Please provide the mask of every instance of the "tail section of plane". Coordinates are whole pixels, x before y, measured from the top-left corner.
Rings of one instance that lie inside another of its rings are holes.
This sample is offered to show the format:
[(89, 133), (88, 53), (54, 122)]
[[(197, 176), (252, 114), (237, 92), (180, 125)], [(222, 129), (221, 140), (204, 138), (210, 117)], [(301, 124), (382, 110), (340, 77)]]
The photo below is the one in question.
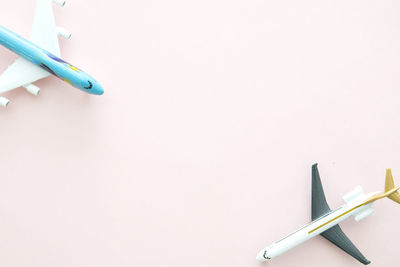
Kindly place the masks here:
[(395, 186), (392, 174), (391, 169), (387, 169), (386, 174), (385, 189), (385, 193), (388, 194), (387, 197), (392, 200), (400, 204), (400, 193), (398, 192), (399, 188), (400, 187), (395, 187)]

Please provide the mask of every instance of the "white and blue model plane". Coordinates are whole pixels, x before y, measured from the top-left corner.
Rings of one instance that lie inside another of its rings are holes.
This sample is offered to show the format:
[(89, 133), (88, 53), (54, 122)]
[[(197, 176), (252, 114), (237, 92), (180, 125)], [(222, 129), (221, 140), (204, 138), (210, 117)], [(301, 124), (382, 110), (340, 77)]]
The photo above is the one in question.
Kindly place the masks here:
[(379, 199), (388, 198), (400, 204), (400, 194), (398, 191), (400, 188), (395, 186), (391, 170), (387, 168), (384, 192), (374, 192), (365, 194), (360, 186), (357, 187), (352, 191), (343, 197), (345, 204), (336, 209), (331, 210), (326, 200), (316, 163), (312, 168), (312, 222), (297, 231), (261, 250), (256, 257), (258, 261), (266, 261), (274, 258), (282, 254), (308, 240), (318, 235), (322, 236), (350, 255), (360, 262), (366, 265), (370, 262), (357, 248), (344, 233), (338, 224), (353, 215), (356, 221), (359, 221), (374, 213), (372, 204)]
[[(33, 85), (34, 82), (52, 75), (54, 75), (75, 87), (85, 92), (96, 95), (101, 95), (105, 92), (102, 87), (94, 78), (60, 58), (60, 50), (58, 36), (61, 36), (67, 39), (71, 38), (71, 33), (65, 29), (56, 26), (52, 8), (53, 2), (63, 7), (66, 2), (62, 0), (36, 0), (36, 12), (32, 30), (29, 40), (25, 39), (4, 27), (0, 26), (0, 44), (19, 55), (20, 56), (0, 77), (0, 95), (4, 93), (23, 86), (30, 94), (38, 95), (40, 90), (37, 86)], [(9, 101), (7, 98), (0, 96), (0, 106), (7, 107)]]

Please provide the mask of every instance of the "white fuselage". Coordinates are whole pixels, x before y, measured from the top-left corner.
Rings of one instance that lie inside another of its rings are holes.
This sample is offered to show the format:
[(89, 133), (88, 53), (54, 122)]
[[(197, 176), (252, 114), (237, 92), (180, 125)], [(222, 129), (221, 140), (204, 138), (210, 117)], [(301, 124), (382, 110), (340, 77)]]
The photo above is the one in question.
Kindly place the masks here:
[(368, 204), (363, 204), (364, 201), (376, 193), (364, 194), (355, 194), (351, 191), (350, 194), (351, 198), (346, 200), (346, 195), (345, 197), (346, 203), (340, 207), (317, 219), (286, 237), (274, 243), (260, 251), (257, 257), (258, 260), (263, 261), (274, 258), (302, 243), (318, 235), (345, 220), (352, 215), (355, 216), (355, 220), (358, 221), (373, 213), (373, 210), (371, 206), (372, 203)]

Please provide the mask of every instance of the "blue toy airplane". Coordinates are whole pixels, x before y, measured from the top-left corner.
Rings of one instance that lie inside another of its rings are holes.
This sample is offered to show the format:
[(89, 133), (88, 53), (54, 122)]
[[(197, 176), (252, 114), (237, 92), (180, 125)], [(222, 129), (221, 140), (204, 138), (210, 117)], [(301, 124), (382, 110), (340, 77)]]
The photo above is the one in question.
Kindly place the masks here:
[[(62, 0), (37, 0), (36, 5), (36, 12), (33, 27), (29, 41), (23, 38), (1, 26), (0, 27), (0, 44), (12, 51), (16, 53), (20, 56), (0, 77), (0, 95), (6, 92), (23, 86), (28, 92), (34, 95), (39, 95), (40, 89), (31, 83), (47, 77), (52, 74), (81, 90), (88, 93), (98, 95), (102, 95), (104, 91), (101, 85), (93, 78), (81, 70), (66, 62), (60, 58), (60, 51), (58, 39), (58, 35), (68, 39), (71, 37), (71, 33), (64, 29), (56, 26), (53, 13), (52, 6), (53, 2), (63, 7), (66, 2)], [(0, 106), (7, 107), (9, 100), (4, 97), (0, 97)]]

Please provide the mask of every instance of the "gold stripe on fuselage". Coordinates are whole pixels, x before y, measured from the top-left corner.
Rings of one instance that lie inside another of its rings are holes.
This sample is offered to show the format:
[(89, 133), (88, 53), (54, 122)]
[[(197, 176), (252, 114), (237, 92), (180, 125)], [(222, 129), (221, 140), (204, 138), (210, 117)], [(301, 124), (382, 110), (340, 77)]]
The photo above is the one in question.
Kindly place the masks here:
[(364, 205), (364, 204), (365, 203), (361, 204), (351, 209), (336, 217), (323, 224), (312, 230), (307, 233), (310, 234), (319, 229), (332, 222), (341, 217), (358, 208)]
[(369, 198), (359, 205), (330, 220), (327, 222), (308, 232), (308, 234), (310, 234), (323, 227), (341, 217), (360, 207), (371, 203), (377, 200), (381, 199), (390, 195), (400, 189), (400, 187), (397, 187), (384, 193), (379, 193)]

